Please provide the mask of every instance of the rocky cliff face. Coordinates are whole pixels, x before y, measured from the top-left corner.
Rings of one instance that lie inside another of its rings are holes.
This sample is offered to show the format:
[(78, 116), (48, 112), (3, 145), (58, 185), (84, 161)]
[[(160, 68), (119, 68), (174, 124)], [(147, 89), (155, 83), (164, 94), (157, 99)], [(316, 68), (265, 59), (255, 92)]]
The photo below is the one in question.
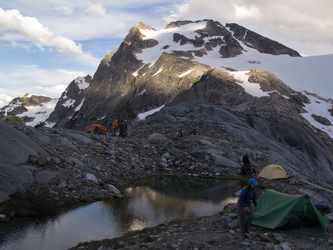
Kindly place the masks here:
[(54, 111), (50, 115), (47, 121), (56, 125), (60, 127), (73, 127), (77, 118), (80, 109), (84, 101), (84, 92), (89, 86), (92, 80), (91, 76), (87, 75), (89, 76), (83, 77), (79, 77), (72, 81), (61, 96), (58, 101)]
[[(142, 23), (130, 29), (129, 33), (117, 50), (108, 54), (101, 62), (88, 88), (75, 98), (76, 102), (73, 106), (78, 106), (83, 99), (85, 101), (74, 116), (72, 112), (66, 113), (57, 109), (63, 109), (59, 104), (56, 108), (55, 113), (51, 115), (50, 121), (57, 122), (57, 127), (76, 128), (83, 129), (86, 125), (97, 122), (105, 124), (108, 118), (134, 120), (139, 113), (164, 105), (172, 101), (174, 97), (183, 91), (188, 89), (211, 68), (207, 65), (197, 63), (194, 57), (201, 57), (212, 51), (216, 51), (218, 57), (223, 58), (235, 57), (247, 51), (243, 44), (256, 48), (259, 52), (275, 54), (287, 54), (299, 57), (298, 53), (280, 44), (235, 24), (227, 24), (226, 27), (212, 20), (205, 20), (196, 22), (188, 21), (171, 22), (166, 28), (166, 32), (171, 30), (170, 35), (172, 42), (162, 46), (161, 42), (146, 35), (147, 32), (154, 32), (154, 29)], [(158, 48), (161, 54), (154, 63), (146, 63), (137, 57), (147, 48)], [(194, 31), (194, 36), (180, 32), (176, 28), (188, 25), (203, 24)], [(189, 45), (194, 49), (183, 49)], [(175, 46), (180, 47), (171, 50)]]
[(232, 32), (234, 36), (237, 40), (241, 41), (248, 46), (257, 50), (262, 53), (272, 54), (274, 55), (287, 54), (294, 57), (298, 57), (301, 55), (296, 51), (291, 49), (279, 43), (268, 38), (262, 36), (237, 24), (233, 23), (229, 24), (226, 24), (226, 27)]

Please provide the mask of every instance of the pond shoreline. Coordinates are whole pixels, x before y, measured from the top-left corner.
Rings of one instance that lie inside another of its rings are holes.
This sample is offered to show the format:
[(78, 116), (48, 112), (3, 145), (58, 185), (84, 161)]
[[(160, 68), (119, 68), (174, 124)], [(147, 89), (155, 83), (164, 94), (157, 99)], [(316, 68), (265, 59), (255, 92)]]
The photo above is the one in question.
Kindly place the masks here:
[[(302, 250), (311, 249), (332, 249), (333, 245), (333, 223), (329, 224), (326, 231), (321, 227), (306, 227), (287, 230), (277, 229), (269, 229), (253, 225), (247, 239), (242, 238), (240, 235), (239, 222), (236, 203), (229, 203), (220, 212), (215, 215), (184, 219), (176, 218), (166, 223), (163, 223), (157, 226), (127, 233), (120, 237), (98, 241), (94, 241), (82, 243), (70, 249), (133, 249), (137, 250), (142, 249), (250, 249), (298, 249)], [(274, 188), (281, 191), (287, 189), (292, 193), (292, 187), (288, 180), (277, 180), (274, 184)], [(260, 186), (264, 189), (269, 187), (269, 181), (261, 179), (259, 180)], [(260, 196), (263, 190), (257, 189), (258, 196)], [(304, 185), (300, 184), (299, 188)]]
[(85, 241), (96, 240), (119, 237), (129, 231), (142, 229), (160, 224), (165, 223), (173, 218), (190, 218), (214, 214), (220, 211), (222, 207), (235, 197), (235, 193), (240, 187), (239, 182), (231, 181), (208, 180), (203, 180), (188, 178), (179, 178), (176, 180), (168, 178), (162, 178), (148, 181), (143, 181), (124, 190), (124, 198), (107, 201), (101, 201), (69, 208), (54, 216), (36, 217), (29, 219), (28, 217), (15, 220), (8, 223), (9, 227), (17, 228), (6, 232), (5, 228), (5, 224), (0, 225), (1, 236), (0, 234), (0, 248), (11, 249), (43, 249), (47, 247), (49, 249), (62, 249), (74, 246), (80, 242)]

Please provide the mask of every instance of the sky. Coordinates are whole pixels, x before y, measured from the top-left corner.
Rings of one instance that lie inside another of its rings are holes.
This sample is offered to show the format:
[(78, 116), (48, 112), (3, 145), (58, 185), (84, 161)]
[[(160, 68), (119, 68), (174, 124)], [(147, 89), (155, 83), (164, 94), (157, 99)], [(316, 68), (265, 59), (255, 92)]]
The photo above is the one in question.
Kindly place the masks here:
[(329, 0), (277, 0), (208, 0), (204, 1), (198, 0), (143, 0), (139, 1), (131, 0), (116, 1), (112, 0), (33, 0), (0, 0), (0, 107), (4, 106), (15, 97), (22, 96), (26, 93), (38, 94), (53, 97), (59, 97), (71, 81), (80, 76), (93, 75), (104, 56), (118, 47), (126, 36), (130, 28), (142, 22), (158, 30), (163, 29), (170, 21), (212, 19), (219, 22), (223, 25), (234, 22), (262, 35), (268, 37), (296, 50), (304, 56), (311, 56), (333, 54), (333, 17), (331, 13), (333, 6), (333, 1)]

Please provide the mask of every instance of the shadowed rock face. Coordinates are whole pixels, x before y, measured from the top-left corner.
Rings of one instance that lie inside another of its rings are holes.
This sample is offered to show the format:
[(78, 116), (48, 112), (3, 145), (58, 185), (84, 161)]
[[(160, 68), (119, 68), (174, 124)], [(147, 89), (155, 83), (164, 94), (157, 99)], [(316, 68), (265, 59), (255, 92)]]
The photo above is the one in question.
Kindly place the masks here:
[(226, 27), (230, 29), (233, 33), (236, 39), (237, 39), (245, 43), (246, 45), (255, 49), (262, 53), (272, 54), (274, 55), (287, 54), (294, 57), (298, 57), (301, 55), (296, 51), (291, 49), (275, 41), (273, 41), (254, 32), (234, 23), (229, 23), (231, 24), (226, 24)]
[(10, 198), (10, 195), (20, 190), (23, 190), (25, 184), (29, 184), (34, 182), (33, 173), (34, 167), (29, 167), (24, 164), (30, 155), (39, 155), (47, 158), (49, 155), (44, 148), (23, 133), (12, 127), (10, 123), (0, 121), (0, 130), (2, 131), (0, 134), (0, 174), (1, 178), (0, 189), (0, 203)]

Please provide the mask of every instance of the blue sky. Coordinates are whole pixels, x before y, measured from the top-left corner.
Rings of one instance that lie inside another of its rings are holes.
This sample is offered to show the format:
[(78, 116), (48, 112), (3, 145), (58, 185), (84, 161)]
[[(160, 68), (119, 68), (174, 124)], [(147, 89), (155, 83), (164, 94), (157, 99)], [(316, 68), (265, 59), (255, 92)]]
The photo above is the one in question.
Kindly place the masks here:
[(302, 0), (251, 0), (184, 0), (180, 1), (150, 0), (124, 0), (120, 1), (110, 0), (9, 0), (0, 0), (0, 107), (6, 104), (13, 98), (27, 93), (40, 94), (55, 97), (59, 97), (68, 84), (76, 77), (94, 74), (100, 61), (105, 55), (119, 46), (131, 27), (137, 25), (140, 21), (158, 30), (164, 28), (169, 22), (177, 20), (190, 20), (213, 19), (223, 24), (234, 22), (294, 49), (304, 55), (311, 56), (327, 54), (333, 54), (333, 17), (331, 13), (333, 6), (333, 1), (327, 0), (306, 1)]

